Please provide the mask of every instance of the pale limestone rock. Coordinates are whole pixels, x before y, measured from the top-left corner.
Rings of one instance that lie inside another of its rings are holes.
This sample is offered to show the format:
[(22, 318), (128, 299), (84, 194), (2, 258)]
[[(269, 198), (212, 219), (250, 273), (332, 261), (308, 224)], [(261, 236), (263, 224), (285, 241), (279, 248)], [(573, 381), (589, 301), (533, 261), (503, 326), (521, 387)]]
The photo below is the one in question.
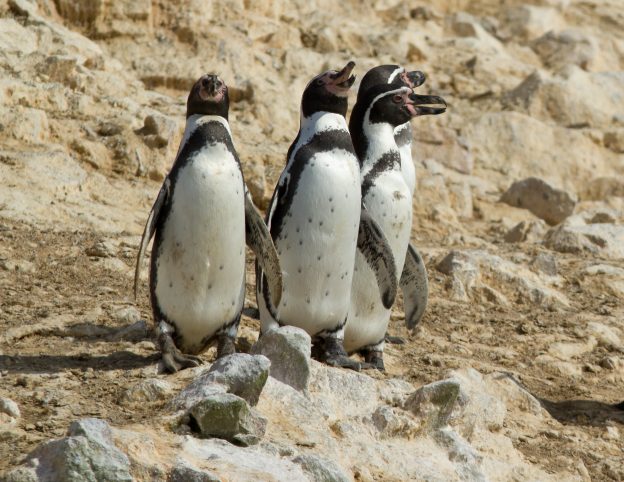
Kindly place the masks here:
[(311, 364), (311, 339), (308, 333), (301, 329), (293, 326), (284, 326), (264, 333), (252, 348), (252, 353), (266, 356), (271, 362), (269, 374), (274, 378), (293, 387), (298, 390), (307, 390), (310, 376)]
[(547, 228), (545, 222), (541, 220), (529, 221), (522, 221), (509, 230), (504, 236), (504, 240), (509, 243), (528, 242), (534, 243), (540, 241), (545, 233)]
[(167, 399), (169, 395), (173, 392), (173, 387), (167, 381), (158, 379), (148, 379), (139, 382), (133, 385), (126, 390), (121, 397), (121, 401), (125, 404), (144, 403), (155, 402)]
[(524, 5), (509, 7), (503, 10), (500, 16), (501, 24), (506, 31), (506, 35), (513, 37), (519, 37), (525, 40), (532, 40), (545, 33), (553, 29), (556, 29), (564, 24), (563, 20), (557, 10), (553, 8), (522, 4)]
[(565, 223), (550, 230), (546, 235), (544, 242), (545, 246), (556, 251), (567, 253), (579, 253), (583, 251), (587, 251), (593, 253), (599, 253), (603, 256), (614, 259), (624, 259), (624, 226), (611, 224), (567, 224)]

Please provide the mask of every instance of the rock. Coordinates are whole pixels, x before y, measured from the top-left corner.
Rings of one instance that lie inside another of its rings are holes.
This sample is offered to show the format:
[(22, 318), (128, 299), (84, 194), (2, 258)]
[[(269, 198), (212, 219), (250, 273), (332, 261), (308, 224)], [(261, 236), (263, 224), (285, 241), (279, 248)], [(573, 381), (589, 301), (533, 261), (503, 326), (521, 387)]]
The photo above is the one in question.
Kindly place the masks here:
[(50, 134), (50, 126), (46, 112), (42, 110), (26, 107), (16, 106), (18, 107), (12, 107), (7, 110), (3, 110), (2, 129), (0, 129), (0, 138), (6, 138), (15, 141), (22, 141), (26, 143), (37, 144), (48, 141)]
[(116, 245), (112, 242), (108, 240), (99, 240), (93, 245), (87, 248), (85, 252), (89, 256), (95, 257), (102, 258), (116, 257), (117, 253), (117, 249)]
[(436, 267), (439, 271), (451, 277), (450, 284), (453, 298), (459, 301), (466, 301), (475, 294), (482, 293), (488, 301), (505, 305), (509, 303), (508, 298), (500, 290), (504, 289), (509, 290), (512, 295), (528, 303), (537, 304), (545, 303), (555, 309), (569, 306), (569, 302), (565, 296), (549, 286), (553, 280), (543, 279), (524, 267), (495, 255), (482, 250), (459, 251), (453, 250), (440, 261)]
[(121, 400), (124, 404), (145, 403), (154, 402), (164, 400), (172, 393), (173, 387), (167, 381), (158, 379), (146, 379), (148, 380), (143, 380), (129, 387), (122, 395)]
[(614, 177), (600, 177), (589, 180), (579, 192), (580, 198), (584, 200), (606, 200), (613, 196), (624, 197), (624, 180)]
[(540, 253), (532, 259), (529, 264), (530, 268), (535, 271), (544, 273), (549, 276), (557, 276), (559, 271), (558, 266), (557, 260), (553, 255), (546, 253)]
[(624, 226), (609, 224), (564, 224), (548, 231), (544, 240), (544, 245), (550, 249), (564, 253), (579, 253), (583, 251), (587, 251), (593, 253), (599, 253), (603, 256), (614, 259), (624, 259)]
[(558, 70), (567, 65), (576, 65), (586, 70), (591, 70), (595, 63), (598, 55), (598, 46), (596, 40), (585, 33), (579, 30), (570, 29), (557, 32), (552, 29), (547, 29), (543, 35), (532, 42), (531, 47), (540, 57), (544, 65), (554, 70)]
[(624, 129), (621, 128), (613, 131), (606, 132), (604, 136), (604, 143), (607, 148), (617, 153), (624, 153)]
[(200, 401), (207, 396), (211, 396), (217, 392), (228, 392), (241, 397), (253, 406), (257, 404), (261, 393), (267, 380), (271, 363), (264, 355), (252, 355), (241, 353), (237, 353), (222, 358), (215, 361), (208, 371), (203, 373), (187, 386), (176, 398), (175, 402), (178, 407), (184, 407), (188, 408)]
[(166, 482), (220, 482), (221, 480), (219, 477), (209, 472), (200, 470), (185, 464), (179, 464), (173, 468), (168, 477)]
[(624, 352), (624, 337), (621, 330), (617, 328), (608, 326), (602, 323), (594, 322), (589, 322), (587, 325), (587, 333), (598, 340), (598, 345), (603, 347), (610, 351), (617, 351)]
[(412, 417), (407, 416), (403, 411), (394, 408), (387, 405), (382, 405), (372, 415), (372, 420), (375, 427), (379, 432), (381, 437), (387, 438), (396, 437), (410, 438), (415, 437), (421, 427), (414, 421)]
[(7, 53), (18, 52), (23, 55), (27, 55), (35, 51), (38, 47), (38, 43), (36, 33), (31, 29), (26, 28), (11, 18), (0, 18), (0, 50)]
[(191, 428), (196, 430), (203, 437), (213, 437), (222, 438), (231, 442), (245, 446), (257, 444), (266, 432), (267, 419), (258, 414), (255, 410), (251, 409), (245, 400), (231, 393), (217, 393), (205, 398), (190, 408), (189, 413), (191, 417)]
[[(479, 168), (475, 174), (484, 177), (506, 189), (510, 179), (522, 179), (531, 176), (543, 179), (550, 183), (555, 183), (567, 190), (581, 191), (587, 179), (608, 175), (612, 172), (611, 166), (617, 161), (610, 157), (611, 152), (599, 146), (587, 136), (578, 130), (552, 125), (550, 113), (543, 114), (549, 119), (542, 121), (538, 119), (541, 115), (535, 114), (529, 109), (530, 115), (508, 111), (484, 114), (463, 128), (462, 133), (472, 147), (475, 163)], [(561, 100), (556, 99), (551, 102), (559, 108), (578, 96), (576, 89), (573, 97), (568, 92)], [(588, 87), (578, 87), (578, 92), (587, 91)], [(492, 132), (497, 132), (496, 136), (488, 135)], [(609, 110), (615, 101), (610, 101)], [(515, 106), (513, 110), (523, 110)], [(510, 164), (509, 159), (515, 160)], [(584, 114), (583, 121), (587, 121)], [(592, 97), (592, 109), (594, 105)]]
[(143, 126), (137, 133), (143, 136), (145, 144), (152, 148), (161, 148), (167, 146), (170, 141), (174, 139), (178, 130), (178, 126), (175, 120), (169, 118), (161, 115), (151, 114), (145, 117)]
[(328, 459), (310, 454), (300, 455), (292, 459), (292, 461), (300, 465), (310, 478), (311, 482), (348, 482), (352, 480), (350, 476), (347, 476), (338, 464)]
[(307, 390), (310, 376), (311, 356), (311, 337), (303, 330), (293, 326), (284, 326), (263, 334), (259, 340), (252, 348), (252, 353), (266, 356), (271, 362), (269, 375), (280, 381), (289, 385), (298, 390)]
[(118, 322), (130, 324), (139, 322), (141, 318), (140, 312), (136, 307), (132, 306), (128, 306), (119, 309), (114, 312), (113, 316)]
[(19, 408), (16, 402), (8, 398), (0, 397), (0, 413), (3, 413), (15, 419), (19, 419), (21, 415)]
[(447, 425), (458, 398), (460, 389), (459, 383), (454, 380), (442, 380), (421, 387), (408, 398), (405, 402), (403, 408), (411, 412), (418, 417), (423, 419), (429, 430), (435, 430)]
[(563, 20), (557, 11), (553, 8), (528, 5), (519, 5), (504, 9), (501, 16), (501, 22), (504, 27), (506, 36), (519, 37), (523, 39), (531, 40), (564, 24)]
[(573, 213), (576, 202), (570, 194), (566, 192), (552, 187), (541, 179), (531, 177), (514, 183), (511, 186), (501, 197), (501, 201), (512, 206), (528, 209), (531, 212), (551, 225), (557, 225)]
[(505, 234), (504, 241), (509, 243), (526, 242), (536, 242), (541, 241), (546, 231), (546, 224), (541, 219), (534, 221), (522, 221), (516, 225)]
[[(111, 429), (105, 421), (97, 419), (82, 419), (71, 424), (69, 430), (68, 437), (56, 440), (45, 442), (37, 447), (26, 459), (26, 463), (32, 466), (34, 470), (19, 468), (8, 475), (9, 480), (19, 481), (34, 480), (61, 480), (70, 482), (87, 481), (115, 482), (120, 481), (133, 481), (134, 479), (130, 473), (130, 463), (126, 455), (114, 445)], [(26, 478), (19, 478), (19, 473), (24, 473)], [(29, 479), (34, 471), (35, 477)]]

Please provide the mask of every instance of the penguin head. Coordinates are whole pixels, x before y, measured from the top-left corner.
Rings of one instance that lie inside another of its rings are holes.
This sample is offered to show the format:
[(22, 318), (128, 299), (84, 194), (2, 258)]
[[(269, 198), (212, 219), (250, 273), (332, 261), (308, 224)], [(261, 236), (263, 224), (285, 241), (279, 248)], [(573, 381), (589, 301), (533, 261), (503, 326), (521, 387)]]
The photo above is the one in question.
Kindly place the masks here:
[[(441, 97), (429, 95), (415, 95), (409, 87), (398, 87), (388, 84), (372, 87), (364, 96), (362, 100), (363, 105), (368, 105), (368, 120), (371, 124), (378, 123), (389, 123), (395, 127), (407, 122), (412, 118), (420, 115), (437, 114), (445, 112), (446, 108), (446, 103)], [(431, 104), (437, 104), (444, 105), (444, 107), (430, 107)]]
[(341, 71), (330, 70), (316, 76), (309, 82), (304, 91), (302, 98), (301, 108), (303, 117), (309, 117), (316, 112), (330, 112), (346, 116), (348, 105), (348, 93), (355, 80), (355, 75), (350, 75), (355, 65), (354, 61), (349, 61)]
[(365, 93), (374, 86), (382, 84), (389, 84), (398, 87), (408, 87), (411, 89), (418, 87), (424, 83), (426, 79), (425, 73), (418, 71), (407, 71), (400, 65), (389, 64), (374, 67), (367, 72), (362, 79), (358, 91), (358, 100), (360, 100)]
[(205, 74), (196, 81), (191, 90), (187, 100), (187, 118), (194, 114), (205, 115), (217, 115), (228, 119), (229, 102), (228, 89), (224, 81), (214, 74)]

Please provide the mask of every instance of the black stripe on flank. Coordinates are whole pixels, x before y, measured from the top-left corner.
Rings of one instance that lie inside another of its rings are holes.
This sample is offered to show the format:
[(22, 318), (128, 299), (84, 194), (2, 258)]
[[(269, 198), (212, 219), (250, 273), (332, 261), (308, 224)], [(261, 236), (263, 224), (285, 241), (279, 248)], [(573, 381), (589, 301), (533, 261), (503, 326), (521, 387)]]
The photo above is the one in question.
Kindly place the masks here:
[(375, 161), (373, 168), (366, 174), (362, 182), (362, 198), (364, 199), (368, 191), (374, 184), (377, 177), (384, 172), (394, 169), (395, 164), (400, 167), (400, 156), (399, 152), (395, 150), (385, 152), (379, 159)]

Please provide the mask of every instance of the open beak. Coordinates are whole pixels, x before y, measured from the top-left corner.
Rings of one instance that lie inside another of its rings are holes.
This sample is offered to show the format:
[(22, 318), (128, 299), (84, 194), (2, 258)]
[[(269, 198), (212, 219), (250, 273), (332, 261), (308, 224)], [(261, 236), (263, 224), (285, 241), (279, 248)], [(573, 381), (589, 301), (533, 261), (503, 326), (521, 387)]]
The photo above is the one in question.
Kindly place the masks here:
[[(411, 93), (409, 97), (412, 106), (417, 115), (437, 115), (445, 112), (447, 105), (443, 98), (433, 95), (422, 95)], [(435, 105), (438, 104), (437, 108), (430, 105)], [(445, 106), (443, 108), (439, 105)]]
[(332, 80), (332, 83), (339, 88), (348, 89), (352, 86), (355, 81), (355, 76), (350, 74), (355, 66), (355, 62), (349, 61), (342, 70), (338, 72)]

